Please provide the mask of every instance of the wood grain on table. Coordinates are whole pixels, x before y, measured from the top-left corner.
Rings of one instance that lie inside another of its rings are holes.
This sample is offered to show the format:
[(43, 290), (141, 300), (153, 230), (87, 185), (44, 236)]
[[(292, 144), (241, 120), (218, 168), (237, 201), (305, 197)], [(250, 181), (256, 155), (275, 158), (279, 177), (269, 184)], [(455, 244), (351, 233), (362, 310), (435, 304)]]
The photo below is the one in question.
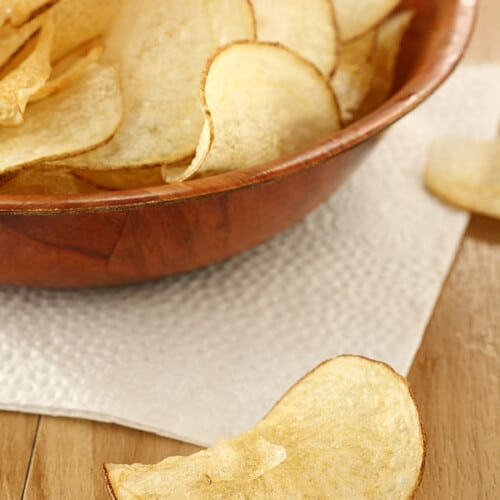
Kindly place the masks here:
[[(409, 376), (422, 415), (428, 438), (428, 452), (426, 468), (418, 499), (445, 499), (488, 500), (500, 497), (499, 437), (500, 379), (500, 222), (483, 217), (473, 216), (454, 265), (442, 292)], [(106, 499), (101, 467), (103, 462), (156, 462), (171, 454), (188, 454), (198, 449), (193, 446), (115, 425), (80, 420), (0, 412), (0, 499)], [(468, 61), (500, 61), (500, 2), (496, 0), (482, 0), (478, 26), (468, 54)]]

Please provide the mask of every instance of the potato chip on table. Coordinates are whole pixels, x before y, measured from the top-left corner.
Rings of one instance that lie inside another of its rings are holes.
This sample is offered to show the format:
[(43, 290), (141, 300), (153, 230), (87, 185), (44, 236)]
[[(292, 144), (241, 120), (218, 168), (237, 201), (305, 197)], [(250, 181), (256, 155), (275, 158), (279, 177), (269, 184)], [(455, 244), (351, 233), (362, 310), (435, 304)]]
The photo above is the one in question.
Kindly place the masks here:
[(500, 219), (500, 140), (488, 142), (484, 141), (477, 141), (465, 138), (454, 138), (437, 141), (431, 147), (424, 176), (425, 183), (429, 190), (441, 199), (458, 207)]
[(261, 498), (284, 499), (302, 498), (369, 499), (412, 499), (420, 481), (425, 455), (424, 437), (417, 410), (405, 380), (384, 364), (353, 356), (343, 356), (323, 363), (292, 387), (264, 419), (247, 432), (231, 440), (223, 440), (213, 447), (187, 457), (170, 457), (155, 465), (122, 465), (106, 464), (105, 469), (108, 487), (112, 497), (119, 500), (159, 499)]

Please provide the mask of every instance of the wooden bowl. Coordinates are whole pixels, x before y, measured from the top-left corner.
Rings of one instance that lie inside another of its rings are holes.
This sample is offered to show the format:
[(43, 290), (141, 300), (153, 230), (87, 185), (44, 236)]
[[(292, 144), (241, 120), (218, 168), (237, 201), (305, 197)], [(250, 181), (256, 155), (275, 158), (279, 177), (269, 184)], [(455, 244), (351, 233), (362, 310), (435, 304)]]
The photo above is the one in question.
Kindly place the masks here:
[(234, 255), (258, 244), (300, 220), (334, 192), (362, 160), (385, 128), (416, 107), (440, 85), (452, 71), (464, 52), (474, 24), (477, 0), (406, 0), (402, 6), (416, 9), (416, 18), (404, 42), (398, 68), (396, 91), (391, 99), (378, 110), (324, 142), (303, 152), (259, 167), (188, 182), (181, 185), (165, 185), (152, 188), (73, 196), (49, 196), (5, 195), (0, 197), (0, 283), (44, 287), (85, 287), (135, 282), (187, 271)]

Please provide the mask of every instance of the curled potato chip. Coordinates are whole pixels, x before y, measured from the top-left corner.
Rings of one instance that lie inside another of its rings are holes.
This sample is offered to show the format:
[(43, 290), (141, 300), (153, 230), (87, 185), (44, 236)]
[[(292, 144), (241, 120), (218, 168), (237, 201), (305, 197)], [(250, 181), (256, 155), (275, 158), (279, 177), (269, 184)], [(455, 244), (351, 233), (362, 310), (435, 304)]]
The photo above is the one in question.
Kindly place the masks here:
[(343, 41), (350, 40), (368, 31), (382, 21), (400, 2), (400, 0), (332, 0), (335, 9), (340, 36)]
[(63, 91), (28, 107), (25, 114), (25, 121), (22, 127), (10, 128), (0, 128), (0, 174), (43, 161), (79, 153), (93, 148), (107, 141), (115, 132), (120, 122), (123, 113), (122, 102), (117, 74), (113, 68), (94, 64), (88, 68), (82, 77)]
[(284, 2), (277, 0), (252, 0), (257, 23), (257, 39), (263, 41), (278, 42), (292, 49), (317, 66), (323, 74), (330, 76), (335, 68), (337, 56), (337, 38), (335, 17), (331, 0), (291, 0)]
[(383, 22), (378, 29), (377, 36), (376, 48), (373, 60), (373, 76), (370, 89), (361, 107), (360, 115), (364, 115), (372, 111), (381, 105), (389, 97), (393, 87), (396, 65), (403, 37), (410, 25), (414, 15), (413, 11), (406, 10), (395, 14)]
[(67, 171), (61, 170), (53, 170), (47, 171), (31, 168), (18, 172), (12, 179), (0, 185), (0, 195), (11, 194), (48, 195), (62, 195), (91, 193), (98, 192), (99, 188)]
[(281, 45), (261, 42), (236, 42), (220, 49), (207, 65), (205, 78), (202, 84), (202, 97), (205, 109), (205, 123), (194, 160), (184, 172), (164, 166), (163, 175), (167, 182), (181, 181), (205, 171), (219, 172), (254, 166), (300, 150), (331, 135), (340, 128), (340, 117), (335, 97), (328, 83), (315, 66)]
[(445, 201), (461, 208), (500, 219), (500, 140), (489, 142), (474, 141), (466, 138), (456, 138), (439, 141), (433, 144), (431, 148), (424, 176), (425, 183), (429, 190)]
[(103, 51), (103, 46), (91, 46), (84, 55), (76, 54), (71, 57), (63, 59), (60, 63), (53, 68), (51, 74), (51, 78), (34, 94), (30, 98), (30, 102), (35, 102), (57, 93), (64, 89), (71, 83), (80, 77), (89, 66), (98, 61)]
[(114, 138), (106, 145), (88, 154), (77, 157), (63, 163), (74, 167), (100, 169), (119, 169), (176, 162), (194, 154), (203, 124), (203, 114), (199, 102), (199, 82), (201, 72), (208, 57), (222, 44), (235, 39), (255, 38), (255, 27), (252, 8), (246, 0), (191, 0), (180, 2), (172, 0), (149, 0), (147, 10), (143, 4), (134, 0), (124, 0), (113, 28), (105, 41), (107, 47), (102, 60), (116, 65), (119, 69), (126, 106), (126, 112), (123, 123)]
[(341, 47), (339, 61), (335, 72), (331, 80), (331, 84), (337, 97), (342, 117), (343, 123), (346, 124), (351, 122), (355, 119), (360, 108), (370, 89), (372, 83), (374, 71), (373, 59), (376, 46), (376, 30), (371, 30), (365, 34), (351, 41), (345, 42)]
[(52, 45), (54, 37), (54, 21), (52, 16), (48, 16), (45, 21), (40, 31), (39, 37), (33, 52), (16, 68), (7, 74), (0, 82), (0, 125), (7, 126), (20, 126), (23, 122), (23, 117), (26, 106), (32, 95), (36, 93), (45, 83), (50, 76), (51, 68), (50, 60)]
[(40, 29), (42, 22), (45, 18), (44, 16), (39, 16), (19, 28), (14, 28), (9, 25), (7, 25), (0, 27), (0, 70), (8, 62), (15, 53), (19, 51), (30, 38)]
[(213, 448), (185, 457), (171, 457), (155, 465), (105, 465), (107, 484), (112, 497), (118, 500), (166, 499), (187, 498), (200, 499), (223, 498), (271, 498), (276, 500), (298, 498), (330, 498), (350, 500), (356, 498), (405, 499), (412, 498), (421, 478), (425, 455), (424, 438), (417, 410), (405, 380), (384, 364), (353, 356), (343, 356), (323, 363), (292, 387), (264, 419), (247, 432), (232, 440), (221, 442)]
[(26, 22), (46, 8), (58, 1), (59, 0), (0, 0), (0, 27), (5, 23), (7, 23), (14, 27), (19, 26)]

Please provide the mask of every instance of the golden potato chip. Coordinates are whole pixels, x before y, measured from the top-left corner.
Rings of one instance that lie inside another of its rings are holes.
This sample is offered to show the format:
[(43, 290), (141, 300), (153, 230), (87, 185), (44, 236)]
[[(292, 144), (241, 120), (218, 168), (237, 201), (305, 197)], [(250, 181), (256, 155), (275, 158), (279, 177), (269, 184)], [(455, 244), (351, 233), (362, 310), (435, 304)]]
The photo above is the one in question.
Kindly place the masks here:
[(400, 3), (400, 0), (332, 0), (335, 9), (338, 27), (342, 41), (350, 40), (360, 35), (365, 33), (378, 24)]
[(378, 29), (376, 47), (373, 62), (373, 76), (370, 89), (361, 108), (360, 114), (364, 115), (372, 111), (381, 105), (389, 97), (393, 87), (396, 65), (403, 37), (411, 23), (414, 13), (411, 11), (404, 11), (395, 14), (383, 22)]
[(167, 182), (181, 181), (204, 171), (220, 172), (254, 166), (300, 150), (331, 135), (340, 128), (340, 117), (335, 97), (328, 83), (316, 67), (295, 53), (280, 45), (261, 42), (236, 42), (223, 48), (209, 61), (202, 87), (202, 97), (205, 109), (205, 124), (194, 160), (184, 172), (164, 166), (163, 175)]
[(11, 179), (0, 185), (0, 195), (5, 194), (62, 195), (90, 193), (98, 192), (99, 188), (84, 180), (79, 178), (71, 173), (63, 170), (55, 170), (47, 171), (31, 168), (19, 172)]
[(19, 26), (26, 22), (46, 8), (58, 1), (59, 0), (0, 0), (0, 27), (5, 23), (7, 23), (14, 27)]
[[(211, 484), (222, 481), (227, 482), (229, 487), (236, 482), (258, 479), (267, 471), (277, 466), (286, 459), (286, 451), (282, 446), (271, 443), (265, 439), (257, 432), (250, 431), (232, 440), (222, 440), (212, 449), (204, 450), (187, 457), (170, 457), (157, 464), (144, 466), (140, 464), (124, 465), (109, 464), (105, 466), (108, 482), (109, 490), (113, 498), (124, 499), (143, 499), (154, 497), (156, 490), (151, 490), (151, 483), (155, 483), (157, 489), (163, 493), (159, 498), (205, 498), (203, 492), (196, 488), (191, 491), (185, 489), (186, 484), (200, 484), (202, 490), (205, 483)], [(134, 486), (127, 492), (114, 489), (117, 484), (127, 487), (131, 478)], [(226, 498), (231, 498), (229, 489), (225, 494)], [(181, 484), (177, 485), (179, 477), (183, 478)]]
[(290, 0), (286, 2), (269, 0), (252, 0), (257, 23), (257, 39), (263, 41), (278, 42), (292, 49), (316, 65), (324, 75), (330, 76), (335, 68), (337, 52), (337, 37), (335, 17), (331, 0)]
[(181, 2), (170, 0), (149, 0), (147, 10), (142, 3), (135, 0), (123, 0), (114, 26), (105, 41), (106, 49), (102, 60), (116, 65), (120, 73), (126, 108), (124, 120), (115, 137), (106, 145), (92, 152), (63, 163), (74, 167), (100, 169), (120, 169), (145, 165), (151, 166), (175, 162), (192, 155), (196, 148), (204, 120), (199, 101), (199, 84), (201, 72), (207, 59), (218, 46), (232, 40), (254, 38), (255, 30), (252, 8), (246, 0), (188, 0)]
[(355, 119), (362, 104), (370, 89), (373, 77), (374, 69), (373, 59), (376, 45), (376, 30), (371, 30), (365, 34), (351, 41), (346, 42), (342, 44), (339, 58), (336, 70), (331, 80), (331, 84), (337, 98), (341, 112), (343, 123), (347, 124), (351, 122)]
[(458, 207), (500, 219), (500, 139), (493, 142), (484, 142), (476, 141), (465, 138), (456, 138), (436, 142), (431, 148), (424, 176), (425, 183), (429, 190), (441, 199)]
[(0, 27), (0, 68), (3, 68), (5, 64), (9, 61), (14, 54), (21, 49), (28, 40), (40, 29), (42, 22), (45, 18), (44, 16), (39, 16), (19, 28), (14, 28), (9, 25), (7, 25)]
[(141, 188), (165, 184), (161, 174), (161, 167), (147, 167), (143, 168), (116, 170), (73, 170), (72, 172), (77, 176), (92, 183), (92, 184), (101, 188), (116, 190)]
[(51, 60), (56, 62), (70, 52), (84, 43), (106, 33), (110, 29), (122, 0), (60, 0), (52, 9), (55, 20), (55, 31), (54, 46)]
[(174, 499), (181, 498), (204, 499), (227, 498), (267, 498), (279, 500), (299, 498), (370, 499), (411, 499), (419, 483), (424, 462), (424, 438), (417, 410), (405, 380), (384, 364), (353, 356), (344, 356), (323, 363), (292, 387), (264, 419), (247, 432), (230, 441), (223, 441), (212, 448), (187, 457), (171, 457), (156, 465), (105, 465), (107, 484), (112, 497), (118, 500)]
[(90, 65), (98, 61), (103, 51), (103, 46), (91, 46), (85, 55), (78, 55), (64, 59), (52, 69), (50, 81), (49, 79), (43, 87), (30, 97), (30, 102), (35, 102), (61, 91), (74, 81), (79, 78)]
[(33, 51), (18, 67), (7, 74), (0, 82), (0, 125), (7, 126), (20, 126), (23, 122), (23, 116), (27, 104), (31, 96), (37, 92), (45, 83), (50, 76), (51, 68), (50, 58), (52, 45), (54, 36), (54, 22), (52, 16), (48, 16), (45, 21), (40, 31), (39, 38)]
[(115, 69), (94, 64), (88, 68), (81, 78), (61, 92), (28, 107), (25, 114), (25, 121), (22, 127), (10, 128), (0, 128), (0, 174), (46, 160), (76, 154), (96, 147), (109, 139), (117, 129), (123, 112), (118, 78)]

